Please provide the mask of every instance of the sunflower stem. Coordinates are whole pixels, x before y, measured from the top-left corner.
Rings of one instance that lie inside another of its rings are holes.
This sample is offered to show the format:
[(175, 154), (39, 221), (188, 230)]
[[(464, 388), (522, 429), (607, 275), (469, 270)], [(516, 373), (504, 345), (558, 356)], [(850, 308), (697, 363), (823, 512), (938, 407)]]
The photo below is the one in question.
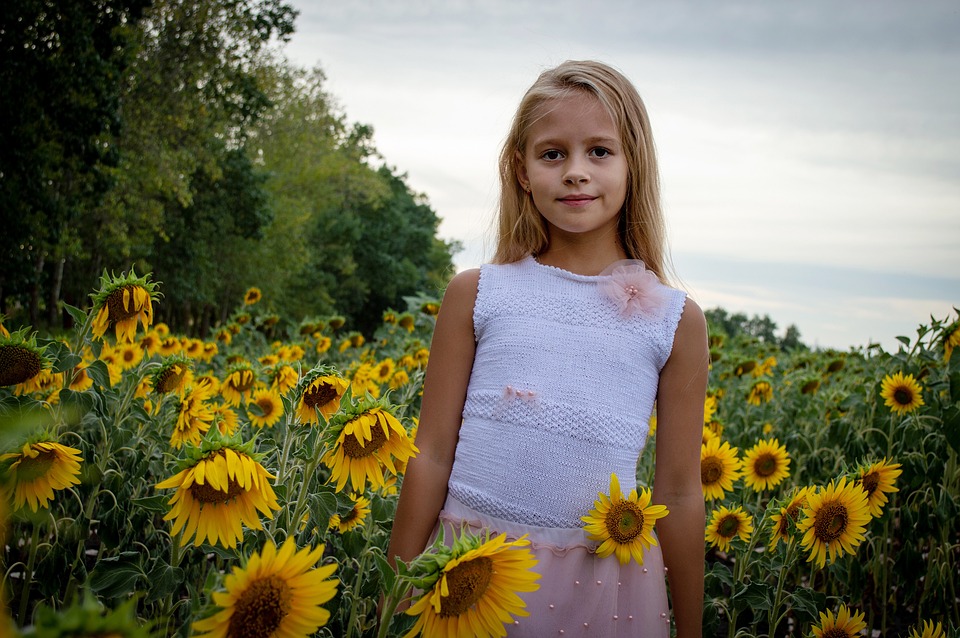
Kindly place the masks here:
[(29, 550), (27, 566), (25, 570), (19, 608), (18, 620), (22, 626), (26, 625), (26, 617), (30, 591), (36, 562), (37, 548), (39, 542), (40, 526), (36, 524), (33, 527)]
[[(286, 519), (286, 529), (290, 530), (294, 529), (291, 525), (298, 524), (302, 517), (306, 511), (306, 494), (312, 482), (312, 478), (319, 464), (322, 454), (316, 454), (304, 469), (303, 477), (298, 496), (295, 502), (294, 514), (292, 519)], [(318, 525), (323, 523), (318, 521)], [(288, 507), (287, 512), (290, 511)]]
[(775, 636), (776, 629), (782, 617), (778, 612), (782, 602), (783, 592), (787, 569), (790, 566), (795, 540), (791, 537), (787, 543), (784, 560), (778, 576), (777, 588), (772, 606), (768, 614), (768, 635), (772, 638)]

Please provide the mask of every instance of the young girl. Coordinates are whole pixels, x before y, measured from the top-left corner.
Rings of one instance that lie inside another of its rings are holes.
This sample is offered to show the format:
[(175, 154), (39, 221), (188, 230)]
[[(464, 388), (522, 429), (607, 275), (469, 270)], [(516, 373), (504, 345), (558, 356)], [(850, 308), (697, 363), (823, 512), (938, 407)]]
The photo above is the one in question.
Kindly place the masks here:
[[(516, 537), (527, 534), (538, 562), (540, 590), (522, 595), (529, 615), (507, 627), (510, 636), (669, 636), (672, 619), (680, 638), (701, 636), (704, 512), (699, 459), (708, 355), (704, 314), (685, 294), (664, 285), (667, 259), (654, 146), (644, 105), (632, 84), (614, 69), (596, 62), (567, 62), (542, 74), (522, 99), (500, 158), (501, 189), (498, 243), (494, 263), (458, 274), (448, 285), (438, 317), (424, 389), (417, 444), (421, 453), (407, 466), (388, 555), (408, 562), (424, 550), (439, 524)], [(670, 514), (656, 522), (659, 544), (643, 552), (643, 563), (621, 563), (614, 554), (600, 559), (582, 526), (599, 493), (610, 494), (611, 473), (616, 475), (625, 494), (635, 486), (637, 461), (645, 443), (654, 402), (657, 414), (655, 477), (652, 502), (666, 506)], [(665, 575), (669, 581), (673, 616), (668, 605)]]

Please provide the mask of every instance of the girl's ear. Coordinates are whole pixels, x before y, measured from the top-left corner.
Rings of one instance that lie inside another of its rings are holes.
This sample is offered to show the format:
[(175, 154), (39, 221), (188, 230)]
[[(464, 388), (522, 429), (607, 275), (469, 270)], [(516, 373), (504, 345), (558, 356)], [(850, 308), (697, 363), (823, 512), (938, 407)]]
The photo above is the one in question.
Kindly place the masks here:
[(519, 151), (515, 151), (516, 177), (522, 189), (529, 192), (530, 189), (529, 184), (529, 180), (524, 161), (523, 154)]

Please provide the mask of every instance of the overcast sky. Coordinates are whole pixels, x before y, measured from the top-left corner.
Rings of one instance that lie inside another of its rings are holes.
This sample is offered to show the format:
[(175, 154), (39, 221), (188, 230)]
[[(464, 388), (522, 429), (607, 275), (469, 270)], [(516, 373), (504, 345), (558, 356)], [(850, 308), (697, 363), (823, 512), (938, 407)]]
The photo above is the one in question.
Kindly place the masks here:
[(917, 324), (950, 315), (960, 300), (960, 11), (959, 1), (655, 2), (487, 1), (291, 0), (301, 14), (286, 53), (298, 66), (320, 66), (348, 119), (373, 126), (376, 145), (389, 164), (406, 173), (411, 188), (424, 194), (442, 219), (441, 236), (461, 241), (466, 249), (454, 258), (459, 268), (477, 266), (492, 255), (491, 219), (496, 199), (496, 157), (519, 98), (541, 70), (568, 59), (598, 58), (619, 68), (633, 80), (647, 104), (660, 156), (664, 198), (674, 261), (684, 287), (701, 306), (770, 315), (782, 330), (794, 322), (806, 344), (843, 349), (876, 341), (895, 351), (897, 334), (915, 335)]

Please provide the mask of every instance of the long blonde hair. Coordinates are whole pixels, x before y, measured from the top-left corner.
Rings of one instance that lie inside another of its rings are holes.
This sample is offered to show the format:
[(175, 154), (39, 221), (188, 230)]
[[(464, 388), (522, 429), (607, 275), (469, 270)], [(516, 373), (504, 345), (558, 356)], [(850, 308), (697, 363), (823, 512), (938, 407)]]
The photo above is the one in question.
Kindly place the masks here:
[(646, 109), (633, 84), (618, 71), (605, 64), (594, 61), (568, 61), (542, 73), (522, 98), (500, 155), (500, 195), (496, 251), (493, 259), (494, 263), (510, 263), (544, 251), (548, 245), (548, 233), (545, 221), (518, 180), (518, 154), (523, 154), (531, 125), (543, 114), (542, 106), (548, 101), (567, 96), (576, 90), (598, 98), (619, 131), (628, 166), (628, 181), (625, 200), (618, 224), (618, 239), (628, 258), (639, 259), (666, 284), (672, 271), (667, 249), (665, 222), (660, 201), (660, 185), (655, 150)]

